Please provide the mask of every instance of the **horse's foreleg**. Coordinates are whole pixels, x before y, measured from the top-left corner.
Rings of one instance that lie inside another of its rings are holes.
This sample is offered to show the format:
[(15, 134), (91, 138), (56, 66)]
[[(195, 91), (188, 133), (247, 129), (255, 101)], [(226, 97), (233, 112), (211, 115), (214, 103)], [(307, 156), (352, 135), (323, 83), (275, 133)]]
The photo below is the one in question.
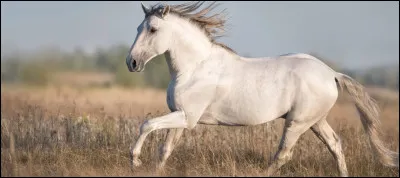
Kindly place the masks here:
[(158, 168), (162, 169), (164, 166), (166, 162), (166, 161), (177, 144), (182, 134), (184, 129), (180, 128), (182, 129), (170, 129), (168, 132), (167, 137), (165, 143), (161, 149), (161, 160), (158, 166)]
[(153, 131), (158, 129), (171, 128), (178, 128), (182, 129), (187, 128), (187, 122), (185, 118), (185, 114), (181, 111), (176, 111), (160, 117), (155, 118), (148, 120), (141, 125), (139, 138), (138, 139), (135, 145), (131, 151), (131, 159), (133, 166), (137, 166), (141, 165), (141, 162), (139, 158), (138, 158), (140, 154), (143, 143), (149, 133)]

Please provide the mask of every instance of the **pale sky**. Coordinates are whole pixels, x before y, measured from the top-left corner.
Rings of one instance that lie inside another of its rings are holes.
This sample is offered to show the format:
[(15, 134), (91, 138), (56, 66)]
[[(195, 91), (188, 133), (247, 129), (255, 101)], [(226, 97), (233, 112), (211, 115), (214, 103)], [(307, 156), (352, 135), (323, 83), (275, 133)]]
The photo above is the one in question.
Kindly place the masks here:
[[(227, 44), (241, 55), (249, 55), (253, 57), (274, 56), (286, 53), (303, 52), (315, 52), (343, 67), (357, 69), (379, 65), (399, 65), (399, 2), (347, 2), (343, 1), (329, 2), (270, 2), (255, 1), (251, 2), (221, 2), (220, 6), (216, 11), (226, 8), (229, 15), (229, 26), (227, 36), (218, 40)], [(103, 1), (93, 2), (69, 2), (63, 1), (55, 2), (5, 2), (1, 1), (1, 36), (2, 52), (7, 52), (7, 49), (33, 50), (48, 46), (55, 45), (68, 52), (78, 46), (92, 52), (96, 47), (108, 47), (115, 44), (122, 44), (131, 45), (136, 35), (136, 29), (143, 19), (144, 15), (140, 6), (140, 2), (107, 2)], [(149, 5), (155, 2), (144, 2)], [(178, 2), (168, 2), (174, 5)]]

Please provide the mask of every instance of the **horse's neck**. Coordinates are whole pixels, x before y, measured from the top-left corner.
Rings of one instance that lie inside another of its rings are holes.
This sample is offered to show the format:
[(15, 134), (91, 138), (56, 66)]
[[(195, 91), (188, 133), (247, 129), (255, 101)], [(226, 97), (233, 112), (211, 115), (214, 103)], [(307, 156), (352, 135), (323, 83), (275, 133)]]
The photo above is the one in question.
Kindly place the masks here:
[(173, 42), (172, 42), (169, 50), (166, 54), (167, 61), (171, 77), (173, 80), (177, 77), (182, 77), (190, 75), (189, 73), (202, 62), (208, 58), (209, 58), (210, 52), (213, 45), (204, 33), (197, 27), (185, 19), (183, 19), (173, 14), (171, 14), (167, 17), (170, 22), (174, 21), (173, 25), (178, 23), (180, 26), (174, 33)]
[[(192, 51), (183, 49), (178, 52), (169, 52), (165, 53), (166, 58), (172, 80), (176, 80), (185, 81), (190, 78), (193, 73), (200, 64), (200, 63), (211, 62), (213, 63), (217, 61), (215, 60), (224, 61), (223, 64), (231, 66), (235, 63), (235, 61), (239, 60), (241, 57), (228, 51), (220, 46), (212, 45), (208, 51), (204, 51), (201, 54), (200, 51)], [(220, 61), (216, 63), (221, 64)]]
[[(192, 43), (192, 45), (185, 43), (184, 43), (173, 49), (165, 53), (166, 58), (168, 65), (171, 77), (173, 79), (179, 76), (182, 77), (189, 75), (198, 65), (209, 58), (211, 51), (211, 45), (205, 44), (200, 44)], [(197, 46), (192, 46), (194, 44)]]
[(203, 62), (207, 60), (212, 60), (221, 56), (225, 56), (221, 53), (229, 53), (224, 49), (219, 46), (213, 44), (205, 35), (205, 34), (196, 27), (184, 20), (173, 15), (169, 17), (171, 21), (176, 21), (184, 28), (178, 28), (182, 30), (176, 32), (180, 35), (176, 35), (170, 49), (166, 54), (167, 61), (169, 68), (171, 79), (176, 79), (180, 77), (180, 80), (185, 80), (191, 77), (193, 71)]
[(166, 59), (169, 69), (171, 79), (176, 79), (180, 78), (180, 80), (184, 80), (184, 78), (188, 78), (191, 74), (191, 72), (195, 69), (197, 65), (201, 63), (202, 61), (207, 60), (207, 57), (206, 57), (202, 55), (198, 55), (195, 53), (190, 53), (189, 51), (181, 50), (183, 51), (179, 52), (181, 54), (176, 54), (176, 52), (170, 51), (166, 53), (165, 54)]

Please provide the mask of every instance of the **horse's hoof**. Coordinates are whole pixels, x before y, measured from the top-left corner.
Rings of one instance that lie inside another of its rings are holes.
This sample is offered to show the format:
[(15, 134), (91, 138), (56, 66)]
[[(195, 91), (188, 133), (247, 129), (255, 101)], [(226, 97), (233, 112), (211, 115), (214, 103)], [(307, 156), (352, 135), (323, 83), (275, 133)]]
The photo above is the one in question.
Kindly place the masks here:
[(140, 159), (136, 158), (137, 159), (133, 159), (132, 162), (133, 167), (138, 167), (142, 165), (142, 161)]
[(165, 164), (163, 163), (159, 163), (159, 165), (158, 163), (156, 167), (158, 171), (164, 170), (164, 168)]

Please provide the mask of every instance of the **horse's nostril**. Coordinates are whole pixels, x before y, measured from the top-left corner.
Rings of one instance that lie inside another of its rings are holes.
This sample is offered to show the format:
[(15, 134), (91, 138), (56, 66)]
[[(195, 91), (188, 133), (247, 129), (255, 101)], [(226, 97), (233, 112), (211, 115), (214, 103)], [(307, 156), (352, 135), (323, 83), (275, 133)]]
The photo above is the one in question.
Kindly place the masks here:
[(137, 64), (136, 61), (137, 60), (133, 60), (132, 64), (132, 68), (135, 69)]

